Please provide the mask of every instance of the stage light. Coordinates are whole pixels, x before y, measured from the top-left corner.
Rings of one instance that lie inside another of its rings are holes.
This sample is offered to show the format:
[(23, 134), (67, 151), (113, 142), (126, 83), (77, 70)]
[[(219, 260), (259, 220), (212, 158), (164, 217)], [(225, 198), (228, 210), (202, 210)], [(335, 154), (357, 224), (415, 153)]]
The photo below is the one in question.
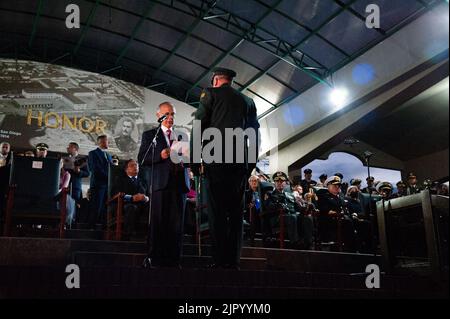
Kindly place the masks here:
[(331, 92), (329, 97), (330, 101), (335, 107), (340, 108), (344, 106), (347, 101), (348, 97), (348, 92), (346, 89), (340, 88), (334, 88)]

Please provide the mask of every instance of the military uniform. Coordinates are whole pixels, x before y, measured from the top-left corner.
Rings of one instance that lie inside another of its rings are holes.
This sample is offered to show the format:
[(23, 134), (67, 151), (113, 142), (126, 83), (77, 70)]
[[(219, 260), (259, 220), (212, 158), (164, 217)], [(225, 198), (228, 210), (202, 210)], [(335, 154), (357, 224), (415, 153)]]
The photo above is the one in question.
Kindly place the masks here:
[[(318, 183), (314, 180), (308, 180), (304, 179), (300, 181), (300, 186), (302, 187), (304, 195), (305, 194), (309, 192), (311, 188), (315, 187), (317, 184)], [(310, 169), (305, 169), (304, 172), (304, 174), (312, 174), (312, 170)]]
[(381, 195), (382, 199), (387, 200), (395, 198), (392, 193), (393, 187), (391, 183), (387, 182), (380, 182), (377, 186), (376, 191)]
[[(230, 163), (225, 163), (225, 129), (252, 128), (257, 131), (259, 127), (257, 119), (256, 107), (252, 99), (245, 96), (228, 83), (218, 87), (205, 89), (201, 95), (199, 107), (195, 114), (195, 119), (201, 121), (202, 134), (206, 128), (216, 128), (221, 132), (222, 144), (223, 148), (221, 162), (204, 163), (205, 182), (208, 201), (209, 225), (212, 242), (214, 266), (227, 267), (238, 267), (240, 258), (243, 222), (242, 211), (244, 188), (250, 171), (256, 166), (256, 162), (250, 163), (248, 169), (244, 163), (237, 163), (236, 158)], [(213, 74), (213, 80), (218, 76), (226, 76), (230, 81), (237, 75), (234, 71), (221, 68), (216, 68)], [(207, 146), (211, 141), (203, 141), (203, 145)], [(197, 169), (193, 166), (193, 172), (197, 175)]]
[(396, 184), (397, 188), (397, 193), (393, 194), (392, 197), (393, 198), (398, 198), (406, 196), (406, 191), (407, 185), (402, 181), (400, 181)]
[[(368, 194), (372, 194), (376, 193), (376, 188), (373, 186), (368, 186), (364, 188), (363, 187), (362, 192)], [(375, 177), (369, 177), (365, 180), (368, 182), (371, 181), (373, 183), (375, 179), (373, 178)]]
[[(320, 213), (318, 220), (319, 236), (321, 242), (329, 242), (337, 240), (337, 233), (338, 229), (337, 224), (337, 218), (341, 218), (341, 227), (342, 241), (344, 244), (344, 250), (349, 251), (354, 251), (356, 242), (355, 231), (350, 213), (346, 207), (344, 199), (339, 195), (334, 195), (327, 190), (318, 194), (318, 209)], [(337, 176), (332, 176), (325, 183), (327, 187), (331, 184), (336, 185), (341, 185), (341, 179)], [(336, 212), (339, 216), (331, 216), (330, 211)]]
[(119, 150), (125, 153), (134, 153), (137, 149), (138, 146), (131, 136), (120, 136), (115, 138), (115, 142)]
[(300, 181), (300, 186), (302, 187), (304, 195), (310, 191), (310, 189), (316, 187), (317, 183), (315, 180), (306, 181), (305, 179)]
[[(298, 246), (302, 241), (304, 246), (301, 248), (311, 249), (313, 238), (313, 221), (311, 216), (305, 216), (304, 213), (306, 208), (299, 205), (295, 199), (294, 194), (285, 190), (281, 191), (276, 189), (272, 192), (268, 193), (265, 202), (263, 214), (264, 226), (264, 237), (267, 237), (271, 235), (273, 227), (278, 227), (280, 220), (280, 210), (283, 211), (284, 224), (286, 225), (286, 232), (291, 243)], [(275, 182), (278, 178), (287, 182), (287, 175), (281, 171), (274, 174), (273, 179)]]
[(38, 143), (36, 146), (36, 157), (38, 157), (40, 156), (44, 158), (47, 157), (48, 152), (49, 148), (49, 146), (45, 143)]
[(420, 193), (423, 190), (415, 183), (416, 184), (411, 183), (411, 180), (413, 180), (417, 178), (415, 174), (413, 173), (409, 173), (408, 178), (407, 186), (406, 190), (406, 194), (408, 195), (412, 195)]
[(357, 179), (351, 179), (350, 182), (350, 186), (356, 186), (359, 190), (362, 182), (361, 180), (356, 178)]

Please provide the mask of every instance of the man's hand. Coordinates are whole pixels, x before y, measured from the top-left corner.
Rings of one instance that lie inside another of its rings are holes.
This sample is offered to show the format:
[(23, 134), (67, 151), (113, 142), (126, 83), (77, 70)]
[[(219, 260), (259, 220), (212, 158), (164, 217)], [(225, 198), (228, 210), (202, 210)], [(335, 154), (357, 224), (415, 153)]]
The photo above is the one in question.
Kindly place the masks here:
[(164, 160), (168, 159), (170, 156), (170, 148), (168, 148), (164, 149), (161, 153), (161, 158)]
[(339, 214), (335, 211), (330, 210), (328, 213), (329, 216), (331, 217), (335, 217)]
[(73, 171), (75, 172), (73, 173), (79, 174), (80, 172), (81, 171), (79, 166), (75, 166)]
[(133, 202), (142, 202), (146, 201), (146, 196), (143, 194), (135, 194), (137, 195), (133, 195)]

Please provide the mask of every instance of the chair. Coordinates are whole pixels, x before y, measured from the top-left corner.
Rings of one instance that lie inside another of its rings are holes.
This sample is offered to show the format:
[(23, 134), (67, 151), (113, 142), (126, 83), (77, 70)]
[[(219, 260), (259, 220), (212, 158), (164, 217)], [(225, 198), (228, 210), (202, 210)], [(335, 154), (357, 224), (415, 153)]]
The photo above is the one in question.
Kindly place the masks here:
[[(60, 162), (58, 159), (46, 158), (16, 157), (11, 160), (11, 171), (5, 215), (4, 230), (4, 236), (11, 236), (12, 226), (15, 221), (21, 222), (19, 224), (59, 225), (59, 237), (64, 238), (67, 211), (66, 207), (67, 197), (69, 190), (64, 188), (59, 194)], [(60, 204), (58, 211), (56, 203), (58, 200)]]
[(122, 193), (112, 194), (114, 187), (116, 184), (119, 177), (124, 174), (122, 169), (118, 166), (110, 164), (108, 174), (108, 190), (107, 211), (107, 221), (105, 239), (108, 240), (112, 240), (113, 236), (113, 229), (115, 225), (114, 234), (114, 239), (119, 242), (122, 238), (123, 219), (124, 195), (126, 195)]

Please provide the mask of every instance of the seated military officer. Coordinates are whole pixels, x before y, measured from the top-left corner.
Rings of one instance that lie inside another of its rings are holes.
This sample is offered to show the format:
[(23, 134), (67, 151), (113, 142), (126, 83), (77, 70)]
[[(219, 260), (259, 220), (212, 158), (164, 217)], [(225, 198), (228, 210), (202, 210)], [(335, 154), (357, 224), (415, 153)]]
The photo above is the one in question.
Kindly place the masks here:
[[(360, 192), (361, 191), (361, 187), (362, 181), (360, 179), (354, 178), (356, 179), (351, 179), (350, 182), (350, 186), (356, 186)], [(347, 191), (348, 193), (348, 190)]]
[(392, 195), (393, 198), (398, 198), (406, 196), (406, 192), (407, 184), (402, 181), (400, 181), (396, 183), (397, 188), (397, 192)]
[(376, 189), (378, 193), (382, 198), (383, 199), (388, 200), (394, 198), (392, 193), (393, 189), (393, 187), (391, 183), (387, 182), (381, 182), (377, 185)]
[(273, 180), (275, 183), (275, 190), (272, 192), (267, 194), (265, 200), (265, 209), (262, 214), (263, 216), (263, 237), (271, 234), (272, 227), (279, 225), (280, 214), (283, 216), (287, 234), (294, 247), (301, 247), (305, 249), (310, 249), (312, 245), (313, 233), (313, 221), (311, 216), (305, 216), (304, 213), (305, 208), (298, 205), (293, 194), (286, 189), (288, 178), (286, 174), (282, 172), (278, 172), (273, 175)]
[(340, 241), (343, 245), (343, 249), (346, 251), (355, 251), (355, 231), (352, 219), (343, 199), (340, 195), (341, 191), (341, 179), (337, 176), (333, 176), (326, 180), (327, 191), (318, 193), (318, 209), (320, 213), (318, 220), (318, 224), (320, 240), (322, 242), (331, 242)]
[(412, 173), (409, 173), (407, 180), (407, 187), (406, 191), (407, 195), (412, 195), (420, 193), (422, 190), (419, 186), (417, 182), (417, 179), (416, 174)]

